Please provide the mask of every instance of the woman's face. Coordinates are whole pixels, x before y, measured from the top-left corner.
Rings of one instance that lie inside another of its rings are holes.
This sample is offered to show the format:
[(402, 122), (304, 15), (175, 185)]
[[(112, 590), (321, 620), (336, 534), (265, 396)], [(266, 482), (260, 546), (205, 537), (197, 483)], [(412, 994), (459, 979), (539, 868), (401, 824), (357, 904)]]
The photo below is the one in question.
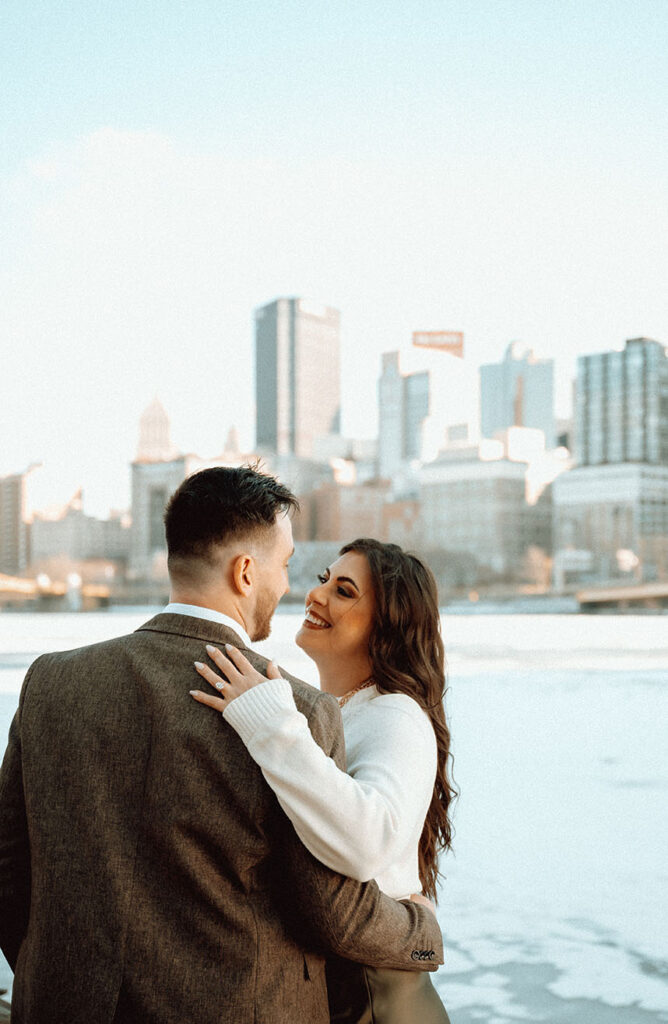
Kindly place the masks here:
[(375, 609), (375, 603), (370, 569), (366, 557), (361, 553), (347, 552), (336, 560), (319, 578), (319, 583), (310, 590), (306, 598), (306, 617), (296, 637), (297, 644), (317, 662), (320, 655), (344, 657), (352, 655), (366, 657)]

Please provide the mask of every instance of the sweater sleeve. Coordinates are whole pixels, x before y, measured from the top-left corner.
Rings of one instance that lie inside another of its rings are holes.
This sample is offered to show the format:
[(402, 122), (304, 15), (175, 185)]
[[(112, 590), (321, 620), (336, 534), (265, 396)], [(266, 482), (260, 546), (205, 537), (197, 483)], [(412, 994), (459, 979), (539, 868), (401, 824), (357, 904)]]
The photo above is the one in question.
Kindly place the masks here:
[(419, 834), (432, 793), (436, 768), (436, 743), (430, 721), (414, 700), (403, 694), (382, 695), (367, 702), (355, 712), (356, 739), (351, 749), (346, 738), (350, 775), (338, 768), (314, 740), (305, 717), (296, 708), (289, 682), (280, 679), (266, 681), (240, 695), (224, 710), (224, 717), (238, 733), (269, 784), (305, 846), (321, 862), (336, 871), (362, 882), (376, 877), (399, 858), (417, 829)]

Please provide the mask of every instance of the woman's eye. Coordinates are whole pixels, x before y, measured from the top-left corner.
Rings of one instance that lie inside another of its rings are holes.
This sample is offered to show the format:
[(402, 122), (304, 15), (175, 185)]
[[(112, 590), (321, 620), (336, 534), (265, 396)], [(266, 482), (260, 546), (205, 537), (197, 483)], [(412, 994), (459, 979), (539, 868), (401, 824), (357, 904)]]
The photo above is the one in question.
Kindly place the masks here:
[(342, 587), (338, 587), (337, 592), (341, 595), (347, 597), (351, 597), (352, 595), (346, 589)]
[(318, 574), (317, 577), (318, 581), (322, 584), (325, 584), (327, 581), (327, 577), (323, 574)]

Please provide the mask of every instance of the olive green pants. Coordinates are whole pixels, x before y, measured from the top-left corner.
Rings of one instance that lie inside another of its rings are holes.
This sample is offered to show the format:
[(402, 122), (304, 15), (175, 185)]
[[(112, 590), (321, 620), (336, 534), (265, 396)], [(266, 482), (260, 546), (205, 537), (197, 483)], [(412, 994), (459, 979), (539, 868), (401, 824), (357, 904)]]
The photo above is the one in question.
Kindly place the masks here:
[(395, 970), (384, 968), (365, 967), (340, 960), (327, 960), (327, 976), (331, 1024), (450, 1024), (448, 1015), (432, 983), (429, 972)]

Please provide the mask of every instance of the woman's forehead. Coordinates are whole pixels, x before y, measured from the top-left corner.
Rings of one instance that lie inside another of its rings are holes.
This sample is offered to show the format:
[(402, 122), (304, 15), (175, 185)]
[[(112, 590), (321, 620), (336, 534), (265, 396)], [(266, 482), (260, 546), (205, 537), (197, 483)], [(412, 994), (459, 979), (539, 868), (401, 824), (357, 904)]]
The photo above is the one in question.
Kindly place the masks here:
[(337, 558), (329, 567), (331, 576), (339, 576), (344, 575), (352, 578), (360, 589), (365, 589), (371, 582), (371, 574), (368, 562), (365, 555), (359, 552), (350, 551), (345, 553)]

